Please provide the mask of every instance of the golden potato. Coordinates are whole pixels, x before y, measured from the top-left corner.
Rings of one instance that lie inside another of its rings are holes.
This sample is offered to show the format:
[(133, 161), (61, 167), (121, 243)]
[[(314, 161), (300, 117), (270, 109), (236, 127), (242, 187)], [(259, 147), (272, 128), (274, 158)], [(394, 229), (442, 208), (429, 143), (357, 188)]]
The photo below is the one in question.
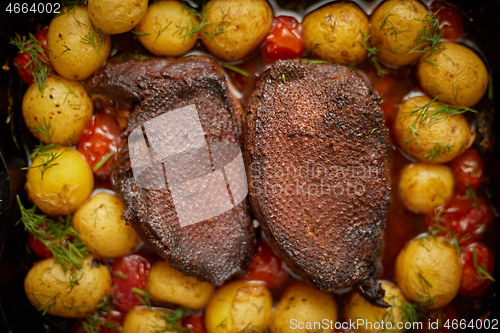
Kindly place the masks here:
[(32, 134), (38, 139), (47, 144), (51, 143), (63, 145), (77, 144), (84, 128), (91, 118), (93, 113), (93, 103), (87, 94), (84, 86), (77, 81), (70, 81), (60, 77), (56, 78), (48, 76), (46, 88), (41, 93), (36, 83), (32, 83), (28, 88), (23, 98), (22, 107), (23, 117), (27, 126)]
[(429, 52), (424, 53), (417, 67), (417, 78), (423, 90), (433, 97), (438, 96), (438, 100), (455, 105), (470, 107), (474, 106), (482, 98), (488, 87), (488, 72), (485, 65), (479, 56), (468, 47), (455, 43), (442, 43), (442, 50), (429, 55)]
[(79, 4), (74, 10), (70, 10), (70, 7), (65, 7), (61, 10), (61, 14), (56, 15), (51, 21), (47, 37), (47, 44), (49, 52), (49, 59), (56, 72), (65, 78), (72, 80), (78, 79), (82, 80), (88, 77), (106, 61), (109, 56), (111, 48), (111, 40), (110, 36), (101, 31), (96, 30), (89, 18), (87, 7)]
[(411, 163), (402, 169), (398, 189), (404, 205), (410, 210), (417, 213), (425, 213), (446, 203), (452, 197), (454, 186), (454, 181), (453, 174), (447, 166), (441, 165), (435, 165), (423, 163)]
[(252, 0), (244, 1), (222, 0), (211, 0), (203, 9), (202, 15), (209, 24), (206, 25), (201, 33), (202, 42), (208, 50), (210, 52), (221, 59), (227, 61), (233, 61), (242, 59), (256, 49), (265, 38), (271, 25), (273, 18), (273, 12), (266, 0)]
[(462, 272), (462, 265), (460, 256), (456, 250), (446, 241), (442, 237), (426, 236), (425, 237), (417, 238), (409, 242), (398, 255), (395, 265), (395, 279), (397, 284), (408, 299), (421, 305), (429, 309), (436, 309), (442, 307), (450, 302), (456, 295), (459, 289)]
[(184, 275), (180, 272), (170, 267), (166, 261), (162, 260), (158, 260), (151, 268), (148, 280), (148, 288), (153, 298), (158, 300), (185, 306), (192, 309), (201, 309), (207, 304), (214, 290), (213, 286), (206, 282), (201, 282), (194, 277), (189, 277)]
[(454, 112), (458, 111), (454, 107), (448, 106), (441, 102), (433, 101), (424, 95), (407, 99), (400, 107), (394, 122), (394, 131), (396, 142), (406, 153), (420, 161), (432, 163), (445, 163), (450, 161), (462, 153), (471, 145), (473, 141), (468, 123), (465, 117), (461, 114), (451, 115), (451, 113), (445, 113), (447, 109)]
[(76, 271), (76, 275), (79, 279), (77, 284), (74, 284), (71, 290), (71, 274), (68, 270), (65, 274), (61, 266), (53, 257), (35, 263), (26, 276), (24, 283), (25, 292), (29, 300), (34, 307), (52, 315), (73, 318), (83, 317), (90, 313), (92, 313), (103, 298), (111, 293), (112, 280), (108, 266), (99, 262), (94, 260), (93, 256), (87, 256), (84, 261), (82, 269)]
[(178, 56), (188, 51), (196, 44), (198, 37), (198, 30), (199, 20), (192, 12), (186, 3), (168, 0), (155, 2), (150, 5), (141, 21), (135, 28), (136, 35), (143, 46), (155, 55), (170, 56)]
[(60, 147), (45, 151), (34, 159), (30, 168), (27, 173), (27, 179), (26, 186), (28, 197), (35, 205), (45, 213), (51, 215), (66, 215), (72, 213), (86, 200), (93, 190), (94, 184), (94, 180), (93, 173), (83, 155), (75, 149), (70, 147)]
[(145, 14), (148, 7), (148, 0), (88, 0), (88, 11), (89, 17), (95, 28), (109, 34), (118, 34), (126, 32), (134, 28), (141, 20)]
[(372, 305), (368, 302), (357, 292), (353, 292), (346, 306), (345, 310), (346, 320), (350, 320), (357, 323), (360, 318), (364, 321), (360, 324), (354, 332), (367, 333), (390, 332), (397, 333), (405, 331), (404, 325), (406, 322), (403, 312), (408, 303), (400, 289), (392, 283), (383, 281), (381, 285), (385, 292), (384, 301), (392, 306), (389, 308), (382, 308)]
[(236, 280), (225, 285), (216, 291), (209, 303), (206, 309), (205, 316), (205, 326), (208, 333), (237, 333), (235, 332), (247, 333), (252, 332), (252, 328), (266, 329), (269, 323), (271, 317), (272, 303), (272, 298), (266, 287), (262, 284), (254, 281)]
[(311, 53), (323, 59), (336, 63), (347, 64), (357, 64), (365, 59), (368, 51), (363, 45), (365, 39), (370, 35), (368, 17), (355, 3), (349, 2), (336, 2), (338, 3), (329, 4), (318, 9), (307, 15), (302, 22), (302, 33), (304, 45), (309, 49)]
[[(154, 308), (150, 310), (144, 307), (136, 307), (127, 313), (123, 323), (121, 333), (154, 333), (158, 332), (167, 333), (180, 333), (177, 331), (171, 331), (167, 330), (167, 322), (163, 316), (169, 316), (172, 311), (165, 309)], [(180, 323), (177, 324), (181, 327)]]
[(107, 193), (102, 192), (95, 195), (75, 212), (72, 222), (73, 228), (79, 233), (82, 240), (87, 246), (90, 252), (102, 257), (110, 258), (114, 258), (122, 256), (133, 250), (140, 244), (141, 240), (139, 236), (131, 226), (126, 224), (122, 216), (124, 209), (123, 203), (117, 196)]
[[(312, 333), (320, 330), (324, 333), (333, 332), (332, 328), (337, 320), (337, 305), (332, 295), (315, 289), (307, 283), (301, 281), (294, 284), (285, 291), (278, 304), (274, 312), (270, 327), (270, 331), (274, 333)], [(316, 321), (322, 323), (322, 327), (313, 326)]]
[(417, 0), (387, 0), (380, 5), (371, 16), (370, 21), (371, 40), (377, 48), (377, 57), (383, 62), (390, 65), (401, 66), (407, 65), (418, 59), (421, 55), (421, 51), (425, 44), (421, 39), (420, 35), (423, 30), (431, 28), (427, 24), (426, 16), (429, 14), (427, 8)]

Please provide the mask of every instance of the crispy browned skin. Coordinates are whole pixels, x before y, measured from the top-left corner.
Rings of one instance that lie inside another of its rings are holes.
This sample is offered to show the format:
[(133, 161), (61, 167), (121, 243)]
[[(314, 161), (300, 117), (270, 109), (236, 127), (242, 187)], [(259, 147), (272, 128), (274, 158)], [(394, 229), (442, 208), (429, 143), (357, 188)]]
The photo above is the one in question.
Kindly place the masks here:
[(146, 121), (164, 113), (192, 104), (196, 105), (208, 144), (215, 142), (241, 142), (241, 121), (243, 112), (238, 102), (230, 93), (220, 67), (215, 61), (207, 57), (189, 57), (176, 60), (149, 58), (143, 61), (131, 59), (126, 61), (113, 59), (87, 81), (88, 91), (94, 98), (98, 97), (107, 101), (107, 107), (117, 110), (130, 110), (128, 125), (122, 137), (124, 144), (117, 153), (112, 175), (113, 188), (123, 199), (125, 206), (124, 217), (153, 249), (174, 267), (184, 273), (217, 286), (221, 285), (229, 278), (244, 274), (254, 253), (255, 241), (255, 233), (252, 227), (248, 201), (246, 199), (234, 208), (212, 219), (181, 228), (175, 210), (174, 204), (169, 190), (150, 190), (139, 188), (135, 183), (131, 168), (128, 146), (126, 140), (131, 131)]
[(318, 288), (328, 292), (347, 287), (354, 287), (363, 293), (366, 298), (382, 306), (383, 291), (375, 280), (381, 273), (381, 255), (386, 212), (390, 191), (388, 172), (390, 155), (388, 134), (376, 92), (367, 86), (359, 75), (351, 72), (346, 67), (329, 64), (306, 64), (298, 61), (279, 61), (262, 75), (250, 100), (246, 118), (245, 157), (251, 205), (273, 247), (292, 269), (303, 278)]

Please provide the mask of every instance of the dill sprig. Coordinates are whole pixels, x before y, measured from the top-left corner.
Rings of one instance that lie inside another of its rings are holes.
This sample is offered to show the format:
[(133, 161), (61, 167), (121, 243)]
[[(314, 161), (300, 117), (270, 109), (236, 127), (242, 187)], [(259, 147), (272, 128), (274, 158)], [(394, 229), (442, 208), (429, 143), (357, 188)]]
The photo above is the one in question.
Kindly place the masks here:
[(377, 70), (377, 71), (380, 76), (384, 76), (388, 74), (388, 71), (382, 67), (378, 60), (376, 56), (378, 51), (377, 47), (370, 42), (370, 39), (371, 35), (368, 35), (360, 31), (361, 34), (363, 38), (362, 42), (357, 42), (368, 51), (367, 58), (369, 58), (372, 62)]
[(240, 74), (244, 76), (248, 76), (248, 72), (236, 66), (226, 63), (222, 63), (222, 66)]
[(403, 30), (398, 30), (395, 25), (394, 25), (390, 19), (390, 16), (393, 16), (393, 14), (388, 14), (381, 20), (379, 28), (380, 31), (384, 31), (384, 36), (388, 33), (395, 38), (395, 41), (397, 41), (397, 35), (401, 33), (403, 33), (409, 31), (409, 29)]
[(180, 320), (184, 315), (193, 313), (193, 311), (183, 306), (177, 308), (168, 314), (164, 312), (159, 312), (154, 316), (159, 316), (165, 320), (165, 327), (155, 327), (155, 333), (162, 333), (171, 331), (184, 332), (186, 331), (191, 332), (190, 328), (183, 327), (179, 325)]
[(95, 48), (99, 56), (102, 58), (102, 56), (100, 52), (101, 49), (104, 45), (107, 39), (107, 35), (100, 30), (96, 30), (93, 24), (92, 23), (89, 32), (79, 41), (84, 44), (89, 45)]
[(74, 13), (75, 9), (79, 4), (86, 5), (88, 4), (88, 0), (62, 0), (62, 6), (68, 7), (65, 12)]
[(477, 254), (476, 251), (476, 247), (474, 247), (473, 250), (473, 266), (475, 270), (477, 275), (476, 274), (475, 279), (482, 280), (488, 279), (494, 282), (495, 282), (495, 280), (488, 272), (484, 264), (484, 262), (480, 267), (478, 264)]
[(106, 294), (103, 299), (97, 306), (94, 312), (86, 316), (84, 320), (81, 325), (81, 329), (86, 333), (98, 333), (102, 329), (108, 329), (119, 328), (120, 326), (119, 324), (103, 320), (101, 312), (106, 312), (112, 309), (113, 307), (111, 304), (110, 300)]
[(326, 63), (328, 62), (324, 60), (314, 59), (300, 59), (301, 62), (307, 64), (315, 64)]
[(414, 41), (413, 46), (409, 53), (424, 53), (429, 52), (425, 60), (432, 64), (432, 62), (428, 60), (428, 58), (439, 51), (443, 50), (443, 42), (441, 41), (443, 34), (443, 30), (439, 28), (440, 23), (437, 17), (438, 10), (437, 12), (426, 15), (422, 21), (425, 25), (417, 32), (417, 36)]
[(151, 299), (152, 296), (149, 290), (145, 291), (138, 288), (133, 287), (131, 290), (135, 293), (140, 300), (142, 304), (150, 310), (152, 310)]
[(70, 292), (78, 283), (82, 276), (78, 271), (83, 267), (84, 257), (89, 254), (88, 249), (80, 239), (79, 234), (71, 227), (71, 214), (64, 218), (59, 217), (58, 222), (46, 217), (48, 216), (36, 214), (36, 206), (26, 210), (21, 201), (18, 195), (17, 200), (21, 214), (21, 218), (17, 223), (23, 222), (25, 231), (31, 234), (51, 251), (56, 262), (60, 264), (65, 274), (69, 274)]
[(451, 246), (456, 250), (459, 255), (461, 254), (461, 249), (460, 244), (470, 239), (471, 235), (467, 233), (461, 237), (460, 237), (454, 232), (446, 228), (439, 223), (439, 219), (444, 211), (444, 207), (440, 207), (436, 213), (434, 219), (434, 224), (429, 227), (429, 231), (432, 236), (444, 235), (445, 237), (444, 239), (445, 243)]
[(160, 26), (162, 25), (156, 21), (155, 22), (160, 28), (155, 39), (154, 43), (156, 43), (161, 34), (173, 23), (171, 22), (170, 22), (164, 27)]
[(365, 136), (365, 139), (368, 139), (375, 131), (379, 129), (378, 127), (374, 128), (373, 128), (368, 135)]
[[(190, 6), (187, 5), (182, 8), (186, 10), (201, 21), (195, 25), (191, 19), (186, 25), (181, 27), (173, 33), (174, 35), (178, 33), (185, 41), (187, 37), (192, 38), (200, 32), (205, 32), (208, 36), (208, 43), (210, 43), (213, 38), (221, 34), (226, 33), (226, 29), (230, 26), (231, 22), (226, 20), (227, 16), (228, 16), (230, 11), (230, 7), (221, 10), (222, 17), (221, 22), (216, 25), (214, 30), (213, 23), (207, 20), (208, 16), (206, 12), (203, 15)], [(210, 31), (206, 30), (206, 26), (210, 26)]]
[(26, 53), (30, 56), (30, 60), (26, 66), (31, 70), (31, 74), (40, 91), (43, 91), (47, 84), (47, 80), (49, 76), (54, 76), (50, 62), (45, 52), (40, 43), (32, 33), (28, 33), (28, 37), (19, 35), (16, 33), (14, 38), (11, 38), (9, 44), (16, 46), (21, 54)]
[(110, 151), (93, 167), (93, 171), (96, 172), (113, 156), (115, 152), (114, 151)]

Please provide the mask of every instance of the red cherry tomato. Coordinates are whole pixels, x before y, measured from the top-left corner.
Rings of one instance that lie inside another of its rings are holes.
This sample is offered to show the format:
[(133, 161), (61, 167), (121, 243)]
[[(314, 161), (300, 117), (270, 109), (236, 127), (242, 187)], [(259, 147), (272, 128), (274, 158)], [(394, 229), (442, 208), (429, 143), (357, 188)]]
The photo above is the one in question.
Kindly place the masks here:
[(477, 297), (486, 290), (492, 281), (487, 277), (492, 275), (494, 261), (493, 252), (482, 243), (476, 242), (462, 248), (461, 256), (462, 264), (462, 276), (459, 290), (459, 294), (470, 297)]
[(481, 158), (475, 149), (468, 149), (461, 155), (454, 159), (451, 163), (451, 167), (455, 177), (455, 183), (456, 187), (459, 192), (465, 192), (469, 186), (475, 189), (479, 187), (483, 177), (483, 163)]
[[(13, 61), (14, 66), (18, 74), (22, 81), (28, 84), (32, 83), (34, 79), (32, 73), (34, 68), (32, 63), (32, 57), (27, 53), (19, 51), (17, 57)], [(39, 32), (35, 34), (35, 37), (41, 45), (42, 48), (45, 52), (44, 56), (48, 59), (47, 48), (47, 41), (48, 25)]]
[[(110, 156), (114, 152), (116, 152), (121, 142), (120, 137), (121, 133), (116, 119), (112, 116), (103, 112), (97, 112), (84, 129), (82, 137), (79, 142), (77, 148), (85, 157), (91, 168), (95, 169), (97, 164)], [(108, 159), (100, 168), (93, 171), (98, 175), (109, 175), (111, 170), (111, 159)]]
[(132, 289), (135, 288), (145, 291), (150, 269), (150, 262), (143, 256), (136, 254), (132, 254), (119, 258), (112, 264), (113, 292), (113, 302), (117, 309), (125, 312), (130, 310), (135, 306), (141, 304), (141, 297)]
[(301, 25), (295, 18), (288, 16), (279, 16), (274, 18), (269, 32), (266, 38), (264, 48), (263, 47), (264, 58), (271, 63), (277, 60), (282, 59), (282, 60), (300, 57), (304, 50), (301, 35)]
[(281, 285), (288, 279), (288, 274), (282, 261), (273, 251), (271, 247), (266, 242), (262, 241), (259, 244), (258, 249), (248, 268), (249, 272), (245, 278), (249, 280), (255, 280), (262, 281), (266, 283), (267, 288), (272, 289)]
[(203, 314), (201, 313), (197, 313), (199, 314), (193, 314), (183, 318), (183, 327), (185, 327), (191, 330), (191, 333), (206, 333), (205, 327), (204, 324)]
[(434, 1), (432, 4), (430, 9), (433, 14), (437, 12), (436, 16), (439, 22), (439, 26), (443, 33), (443, 38), (447, 39), (451, 41), (456, 41), (460, 39), (464, 31), (464, 27), (460, 10), (453, 6), (443, 2), (439, 1)]
[(28, 238), (28, 242), (31, 249), (36, 255), (43, 259), (45, 259), (53, 257), (53, 255), (51, 251), (39, 240), (35, 238), (32, 234), (29, 234)]
[(465, 197), (461, 194), (455, 194), (449, 202), (442, 206), (426, 214), (425, 219), (426, 224), (430, 227), (437, 223), (456, 234), (459, 240), (464, 237), (471, 241), (479, 239), (484, 232), (493, 220), (493, 215), (491, 209), (482, 198), (477, 198), (477, 201), (469, 197)]

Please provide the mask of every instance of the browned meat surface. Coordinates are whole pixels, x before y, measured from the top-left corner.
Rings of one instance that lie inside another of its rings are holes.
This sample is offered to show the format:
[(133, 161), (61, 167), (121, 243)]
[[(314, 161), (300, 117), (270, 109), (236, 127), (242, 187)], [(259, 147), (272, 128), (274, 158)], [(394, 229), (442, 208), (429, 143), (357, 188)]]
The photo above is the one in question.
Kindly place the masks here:
[(255, 241), (255, 234), (251, 224), (248, 200), (244, 200), (234, 208), (214, 218), (186, 226), (180, 227), (171, 193), (168, 187), (164, 190), (140, 188), (136, 183), (132, 171), (127, 138), (132, 131), (145, 122), (162, 114), (195, 103), (207, 143), (224, 142), (241, 143), (241, 123), (243, 112), (240, 105), (228, 90), (227, 83), (218, 64), (208, 57), (188, 57), (175, 60), (148, 58), (142, 61), (137, 59), (122, 60), (112, 59), (99, 71), (87, 80), (88, 91), (93, 97), (106, 101), (105, 107), (114, 109), (121, 115), (128, 115), (128, 124), (123, 134), (124, 144), (117, 153), (112, 175), (113, 188), (123, 199), (125, 206), (124, 218), (135, 228), (145, 242), (174, 267), (185, 274), (218, 286), (231, 277), (240, 275), (244, 273), (254, 253)]
[(306, 64), (298, 61), (279, 61), (262, 75), (250, 100), (246, 116), (245, 159), (251, 205), (273, 247), (294, 271), (317, 288), (328, 292), (347, 287), (354, 287), (374, 303), (384, 306), (381, 288), (374, 280), (381, 274), (381, 255), (386, 212), (390, 191), (388, 172), (390, 156), (388, 131), (384, 126), (384, 119), (376, 92), (365, 84), (361, 77), (342, 66), (327, 64)]

